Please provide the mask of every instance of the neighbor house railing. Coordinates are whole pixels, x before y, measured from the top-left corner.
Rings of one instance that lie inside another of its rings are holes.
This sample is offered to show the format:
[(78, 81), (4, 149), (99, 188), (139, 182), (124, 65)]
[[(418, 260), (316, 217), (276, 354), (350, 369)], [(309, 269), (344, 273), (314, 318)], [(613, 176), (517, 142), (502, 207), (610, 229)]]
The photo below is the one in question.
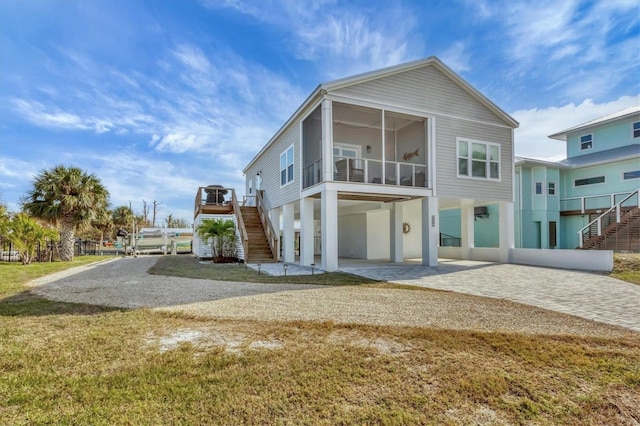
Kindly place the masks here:
[(614, 193), (586, 196), (564, 198), (560, 200), (560, 211), (580, 211), (581, 214), (585, 214), (587, 210), (604, 209), (613, 208), (622, 198), (626, 199), (629, 195), (633, 195), (633, 192), (625, 192), (621, 193)]
[(621, 218), (621, 208), (625, 202), (626, 202), (636, 195), (637, 198), (633, 204), (634, 208), (636, 206), (640, 207), (640, 190), (636, 190), (628, 195), (626, 197), (585, 226), (578, 231), (579, 239), (579, 247), (582, 248), (584, 244), (593, 237), (602, 235), (603, 229), (615, 223), (619, 223)]
[(265, 234), (269, 243), (272, 254), (274, 260), (278, 260), (279, 248), (278, 246), (279, 242), (279, 236), (270, 220), (264, 206), (263, 194), (263, 190), (257, 190), (256, 193), (256, 204), (257, 210), (259, 214)]

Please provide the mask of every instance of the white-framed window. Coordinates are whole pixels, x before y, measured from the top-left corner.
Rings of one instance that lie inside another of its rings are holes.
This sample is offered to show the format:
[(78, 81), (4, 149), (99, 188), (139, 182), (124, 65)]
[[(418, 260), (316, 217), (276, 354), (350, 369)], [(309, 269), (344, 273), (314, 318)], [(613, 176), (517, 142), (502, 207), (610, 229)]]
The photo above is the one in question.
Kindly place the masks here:
[(253, 179), (250, 179), (249, 181), (249, 185), (248, 190), (249, 194), (251, 195), (253, 191)]
[(462, 138), (457, 138), (458, 177), (485, 179), (496, 180), (500, 180), (500, 145), (498, 144)]
[(542, 182), (536, 182), (535, 185), (535, 195), (542, 195)]
[(634, 170), (636, 171), (623, 172), (622, 177), (623, 180), (638, 179), (640, 179), (640, 170)]
[(293, 145), (280, 155), (280, 166), (281, 186), (284, 186), (292, 182), (294, 178), (294, 149)]
[(592, 134), (588, 134), (580, 137), (580, 149), (583, 150), (587, 150), (593, 148), (593, 138)]
[(636, 122), (632, 123), (632, 138), (635, 139), (640, 138), (640, 121), (638, 122)]
[(574, 187), (590, 185), (595, 184), (605, 183), (605, 176), (599, 176), (595, 177), (585, 178), (579, 179), (575, 179), (574, 182)]
[(552, 195), (551, 196), (556, 194), (556, 183), (554, 182), (548, 182), (548, 195)]

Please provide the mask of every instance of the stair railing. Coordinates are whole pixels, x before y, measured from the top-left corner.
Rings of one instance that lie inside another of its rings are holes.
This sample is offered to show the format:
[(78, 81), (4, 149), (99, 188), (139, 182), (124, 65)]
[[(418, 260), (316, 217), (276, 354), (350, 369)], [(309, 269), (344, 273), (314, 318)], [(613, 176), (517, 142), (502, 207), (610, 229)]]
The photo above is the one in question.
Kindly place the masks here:
[(278, 260), (279, 248), (279, 236), (276, 232), (271, 222), (264, 206), (263, 194), (263, 190), (256, 190), (256, 204), (257, 210), (259, 214), (265, 234), (269, 243), (272, 254), (274, 260)]
[(234, 190), (232, 188), (231, 192), (232, 196), (232, 201), (231, 201), (237, 224), (241, 239), (244, 255), (244, 259), (245, 263), (249, 263), (249, 240), (248, 236), (242, 215), (238, 201)]
[[(621, 218), (621, 205), (634, 196), (638, 196), (638, 207), (640, 207), (640, 190), (637, 190), (632, 192), (621, 201), (603, 213), (578, 231), (577, 232), (579, 236), (579, 248), (583, 248), (584, 243), (595, 236), (601, 236), (604, 228), (613, 223), (619, 223)], [(597, 234), (592, 236), (592, 225), (596, 225), (596, 230)], [(605, 225), (603, 228), (603, 222)]]

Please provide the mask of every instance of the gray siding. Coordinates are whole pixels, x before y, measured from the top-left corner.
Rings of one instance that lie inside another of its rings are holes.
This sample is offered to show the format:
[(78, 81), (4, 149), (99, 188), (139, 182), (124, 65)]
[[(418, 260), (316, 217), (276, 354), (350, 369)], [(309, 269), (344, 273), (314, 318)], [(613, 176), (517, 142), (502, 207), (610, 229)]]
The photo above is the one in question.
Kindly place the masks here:
[[(435, 121), (436, 129), (436, 188), (438, 197), (453, 198), (466, 198), (490, 201), (512, 201), (513, 169), (513, 145), (511, 129), (476, 123), (445, 117), (436, 117)], [(500, 171), (501, 181), (479, 179), (457, 178), (457, 163), (456, 137), (461, 137), (500, 144), (501, 148), (500, 157)]]
[[(246, 176), (247, 194), (248, 192), (248, 181), (254, 178), (254, 189), (255, 187), (255, 176), (258, 171), (262, 171), (262, 183), (260, 189), (264, 190), (264, 199), (267, 210), (293, 202), (300, 198), (300, 133), (299, 122), (296, 122), (277, 140), (273, 144), (247, 171)], [(280, 187), (280, 155), (293, 144), (294, 146), (294, 181), (283, 187)]]
[(416, 109), (427, 112), (466, 118), (473, 120), (504, 125), (508, 125), (490, 110), (433, 66), (426, 66), (421, 68), (358, 84), (333, 91), (330, 93), (368, 99), (381, 103), (386, 103)]

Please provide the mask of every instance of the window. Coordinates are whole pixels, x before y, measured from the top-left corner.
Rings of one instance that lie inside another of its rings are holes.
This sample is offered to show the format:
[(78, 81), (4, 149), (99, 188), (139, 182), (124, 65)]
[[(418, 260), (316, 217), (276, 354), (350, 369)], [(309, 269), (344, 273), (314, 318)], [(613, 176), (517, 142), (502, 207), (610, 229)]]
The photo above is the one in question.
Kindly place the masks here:
[(250, 179), (249, 182), (249, 186), (248, 190), (249, 194), (252, 194), (253, 190), (252, 192), (253, 186), (253, 179)]
[(605, 177), (603, 176), (597, 176), (599, 177), (594, 177), (574, 180), (574, 185), (575, 187), (601, 183), (605, 183)]
[(640, 138), (640, 122), (634, 122), (632, 125), (632, 129), (633, 137), (634, 139), (639, 138)]
[(535, 185), (535, 194), (537, 195), (541, 195), (542, 193), (542, 183), (540, 182), (536, 182)]
[(556, 193), (556, 186), (555, 182), (549, 182), (548, 185), (548, 195), (555, 195)]
[(623, 174), (623, 180), (635, 179), (639, 179), (640, 177), (640, 170), (635, 170), (637, 171), (625, 172)]
[(580, 137), (580, 149), (583, 150), (591, 149), (593, 146), (593, 141), (592, 134), (588, 134)]
[(458, 139), (458, 177), (464, 177), (500, 180), (500, 145), (478, 141)]
[(292, 145), (284, 152), (280, 156), (280, 168), (281, 182), (281, 186), (287, 185), (289, 183), (293, 181), (294, 175), (294, 168), (293, 164), (294, 160), (294, 149)]

